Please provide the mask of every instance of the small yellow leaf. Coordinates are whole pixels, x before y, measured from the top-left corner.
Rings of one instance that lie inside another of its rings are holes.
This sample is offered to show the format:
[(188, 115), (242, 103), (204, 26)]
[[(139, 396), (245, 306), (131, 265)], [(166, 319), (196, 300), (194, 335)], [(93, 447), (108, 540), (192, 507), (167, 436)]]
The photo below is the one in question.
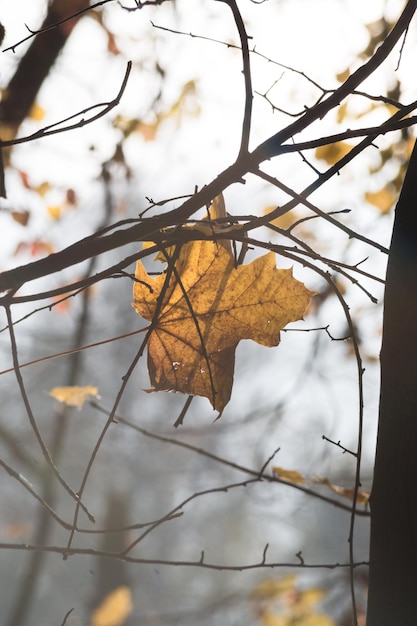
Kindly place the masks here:
[(45, 116), (45, 109), (38, 104), (36, 102), (32, 107), (29, 113), (29, 118), (35, 121), (41, 121)]
[(297, 600), (298, 609), (309, 610), (311, 609), (311, 607), (323, 600), (326, 594), (325, 590), (320, 588), (308, 588), (300, 591), (298, 595), (298, 602)]
[(45, 181), (36, 187), (35, 190), (41, 197), (45, 196), (51, 189), (52, 188), (50, 184), (51, 183), (49, 183)]
[(281, 467), (276, 466), (272, 468), (275, 475), (279, 478), (294, 484), (304, 484), (305, 480), (304, 476), (296, 470), (288, 470)]
[(386, 214), (390, 212), (396, 201), (396, 194), (394, 194), (389, 185), (376, 192), (365, 192), (365, 200), (371, 204), (379, 209), (382, 214)]
[(127, 586), (120, 586), (113, 591), (106, 597), (98, 608), (92, 613), (90, 626), (122, 626), (132, 611), (133, 607), (131, 592)]
[(264, 610), (260, 615), (260, 622), (262, 626), (291, 626), (291, 617), (280, 616), (273, 612), (269, 610)]
[(338, 82), (342, 83), (346, 81), (350, 74), (350, 70), (348, 69), (345, 70), (337, 74), (336, 77), (338, 81)]
[[(348, 108), (348, 102), (345, 102), (338, 107), (337, 112), (337, 123), (340, 124), (343, 122), (347, 114)], [(345, 81), (340, 81), (343, 82)]]
[[(327, 615), (320, 613), (316, 613), (312, 614), (307, 614), (296, 620), (297, 626), (336, 626), (334, 620)], [(295, 622), (293, 620), (290, 624)]]
[(62, 207), (57, 205), (53, 206), (49, 206), (47, 207), (47, 211), (52, 220), (59, 220), (62, 214)]
[[(300, 219), (300, 215), (294, 210), (288, 211), (282, 215), (272, 220), (270, 223), (275, 226), (281, 229), (286, 230), (292, 226), (296, 222)], [(271, 206), (264, 207), (263, 214), (267, 215), (273, 211), (275, 211), (277, 207), (273, 205)]]
[(324, 160), (327, 164), (327, 165), (332, 166), (345, 156), (351, 151), (352, 147), (351, 145), (345, 142), (336, 142), (326, 145), (320, 146), (316, 149), (315, 154), (316, 158), (320, 160)]
[(99, 398), (98, 389), (93, 386), (86, 386), (82, 387), (78, 386), (69, 386), (65, 387), (56, 387), (49, 391), (48, 395), (65, 404), (71, 406), (75, 406), (81, 409), (85, 401), (90, 397)]

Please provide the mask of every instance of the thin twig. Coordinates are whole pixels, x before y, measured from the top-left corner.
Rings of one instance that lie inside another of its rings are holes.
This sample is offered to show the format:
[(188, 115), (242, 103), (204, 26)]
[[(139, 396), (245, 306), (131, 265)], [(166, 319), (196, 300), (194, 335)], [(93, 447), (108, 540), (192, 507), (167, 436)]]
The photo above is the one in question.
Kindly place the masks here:
[(27, 395), (25, 385), (21, 374), (18, 356), (17, 344), (13, 324), (10, 306), (4, 306), (8, 323), (12, 357), (14, 369), (20, 392), (26, 411), (30, 424), (46, 461), (56, 477), (64, 488), (84, 511), (92, 523), (96, 520), (81, 500), (79, 494), (76, 494), (63, 478), (55, 465), (53, 460), (40, 432)]
[[(83, 555), (121, 560), (127, 563), (131, 563), (155, 566), (190, 567), (202, 568), (211, 570), (240, 572), (245, 571), (261, 569), (275, 569), (279, 568), (298, 569), (327, 569), (331, 570), (340, 569), (350, 569), (352, 565), (350, 562), (342, 563), (338, 562), (318, 563), (305, 563), (296, 562), (264, 561), (262, 556), (259, 562), (236, 565), (228, 565), (216, 563), (210, 563), (200, 558), (197, 560), (175, 560), (152, 558), (141, 558), (103, 550), (99, 550), (88, 548), (71, 548), (69, 549), (65, 546), (41, 546), (25, 543), (6, 543), (2, 542), (0, 545), (0, 550), (31, 551), (40, 551), (58, 554), (65, 556)], [(368, 561), (353, 562), (353, 569), (360, 567), (369, 565)]]
[[(25, 143), (53, 135), (81, 128), (97, 120), (106, 115), (119, 104), (126, 87), (132, 67), (132, 62), (128, 61), (124, 77), (118, 93), (114, 99), (110, 101), (102, 103), (98, 103), (90, 106), (57, 122), (51, 124), (37, 131), (30, 135), (9, 140), (1, 141), (1, 146), (6, 147)], [(62, 125), (89, 112), (98, 108), (103, 109), (88, 119), (83, 118), (76, 123), (67, 125), (60, 128), (56, 127)]]

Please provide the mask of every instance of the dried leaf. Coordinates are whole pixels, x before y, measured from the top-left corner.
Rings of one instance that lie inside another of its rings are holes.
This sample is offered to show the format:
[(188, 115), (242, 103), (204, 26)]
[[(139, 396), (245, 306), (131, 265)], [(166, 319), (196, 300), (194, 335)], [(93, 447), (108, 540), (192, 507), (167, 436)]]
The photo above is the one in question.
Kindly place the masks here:
[(29, 254), (33, 257), (38, 256), (46, 256), (54, 252), (53, 246), (49, 242), (35, 239), (34, 241), (20, 242), (17, 246), (14, 252), (14, 255), (19, 255), (17, 254), (24, 253)]
[[(233, 254), (223, 245), (210, 241), (193, 241), (183, 245), (167, 284), (165, 274), (151, 279), (140, 260), (136, 267), (133, 304), (138, 314), (155, 324), (148, 345), (148, 368), (154, 390), (179, 391), (183, 393), (207, 397), (216, 411), (222, 412), (230, 398), (233, 380), (235, 350), (240, 340), (249, 339), (266, 346), (277, 346), (280, 340), (280, 330), (289, 322), (301, 319), (313, 294), (300, 282), (293, 278), (291, 269), (278, 270), (275, 266), (275, 254), (271, 252), (246, 265), (235, 268)], [(159, 305), (158, 319), (153, 319)], [(164, 299), (159, 304), (160, 294)]]
[(71, 406), (76, 406), (80, 410), (85, 402), (90, 397), (99, 398), (98, 389), (93, 386), (86, 386), (82, 387), (78, 386), (68, 386), (64, 387), (56, 387), (51, 390), (48, 395), (65, 404)]
[(12, 217), (15, 221), (23, 226), (27, 226), (30, 216), (30, 212), (26, 210), (22, 210), (24, 211), (11, 211), (11, 215)]
[(22, 182), (23, 186), (27, 189), (31, 189), (32, 188), (29, 181), (29, 176), (27, 172), (20, 170), (18, 170), (18, 173)]
[(92, 613), (90, 626), (121, 626), (125, 623), (133, 608), (132, 597), (129, 587), (125, 586), (120, 586), (113, 591), (108, 595), (106, 597), (98, 608)]
[(120, 54), (120, 50), (117, 45), (116, 39), (114, 35), (114, 34), (109, 31), (107, 31), (108, 41), (107, 48), (110, 53), (114, 55), (118, 55)]
[(147, 142), (155, 140), (159, 125), (158, 121), (152, 124), (139, 121), (136, 126), (136, 132), (142, 135), (143, 139)]
[[(334, 492), (341, 496), (353, 501), (354, 493), (354, 488), (346, 488), (338, 486), (333, 484), (326, 478), (314, 477), (314, 482), (325, 485)], [(370, 496), (370, 494), (366, 492), (359, 489), (357, 493), (357, 503), (364, 506), (368, 504)]]
[(71, 188), (70, 188), (66, 190), (66, 202), (71, 205), (76, 205), (77, 201), (77, 197), (75, 191)]
[(275, 475), (279, 478), (288, 482), (295, 484), (304, 484), (305, 480), (304, 476), (296, 470), (288, 470), (281, 467), (274, 466), (272, 469)]

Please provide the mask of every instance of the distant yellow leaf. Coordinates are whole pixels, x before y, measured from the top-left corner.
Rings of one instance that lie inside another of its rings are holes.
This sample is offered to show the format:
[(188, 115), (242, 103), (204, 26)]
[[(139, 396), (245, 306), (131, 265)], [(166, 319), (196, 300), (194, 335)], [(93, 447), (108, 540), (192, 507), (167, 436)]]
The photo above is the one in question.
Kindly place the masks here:
[(327, 145), (319, 146), (315, 151), (315, 155), (317, 159), (326, 161), (327, 165), (332, 166), (345, 156), (351, 151), (352, 147), (351, 145), (345, 142), (335, 142)]
[(43, 197), (44, 196), (50, 191), (52, 187), (51, 187), (50, 183), (46, 182), (43, 182), (35, 188), (35, 190), (39, 195)]
[(269, 610), (264, 610), (260, 615), (260, 622), (262, 626), (336, 626), (334, 621), (330, 616), (320, 613), (299, 615), (287, 614), (277, 614)]
[[(343, 122), (347, 114), (348, 108), (348, 102), (345, 102), (338, 107), (337, 112), (337, 123), (340, 124)], [(345, 81), (340, 81), (343, 82)]]
[(92, 613), (90, 626), (121, 626), (125, 623), (133, 608), (132, 598), (130, 589), (126, 586), (120, 586), (113, 591), (106, 597), (98, 608)]
[(389, 185), (376, 192), (366, 192), (365, 197), (366, 201), (379, 209), (382, 214), (386, 214), (390, 212), (393, 207), (395, 203), (397, 198), (397, 194), (394, 194)]
[(342, 83), (346, 81), (350, 74), (350, 70), (348, 69), (345, 70), (337, 74), (336, 77), (339, 82)]
[(297, 579), (297, 575), (293, 574), (288, 575), (280, 578), (270, 578), (263, 580), (259, 583), (256, 586), (252, 592), (252, 599), (260, 600), (264, 600), (266, 599), (271, 600), (282, 595), (283, 594), (294, 590)]
[(299, 610), (309, 610), (313, 606), (323, 600), (326, 594), (325, 590), (320, 588), (308, 588), (300, 591), (298, 595), (297, 604)]
[(269, 610), (264, 610), (260, 615), (260, 622), (262, 626), (291, 626), (291, 618), (279, 615)]
[[(313, 614), (308, 614), (301, 616), (303, 617), (297, 618), (296, 622), (297, 626), (336, 626), (334, 620), (330, 616), (320, 613), (315, 613)], [(289, 624), (294, 624), (294, 621), (290, 621)]]
[(50, 219), (56, 220), (60, 219), (60, 218), (62, 214), (62, 207), (58, 205), (54, 205), (52, 206), (48, 206), (47, 209), (48, 215), (52, 218)]
[[(300, 215), (294, 210), (288, 211), (282, 215), (272, 220), (271, 223), (275, 226), (284, 230), (289, 228), (296, 222), (300, 219)], [(267, 215), (276, 209), (278, 207), (274, 206), (268, 206), (263, 210), (263, 214)]]
[(251, 595), (251, 599), (254, 603), (254, 609), (262, 626), (335, 626), (333, 619), (328, 615), (315, 611), (315, 605), (322, 601), (326, 594), (325, 590), (320, 588), (299, 588), (296, 584), (298, 579), (296, 575), (292, 574), (278, 579), (273, 578), (264, 580), (256, 586)]
[(291, 269), (276, 269), (275, 254), (271, 252), (246, 265), (235, 267), (234, 255), (227, 244), (196, 240), (183, 245), (168, 281), (165, 274), (150, 278), (140, 260), (136, 267), (133, 304), (138, 314), (154, 324), (148, 344), (148, 368), (154, 390), (178, 391), (187, 394), (207, 397), (216, 411), (222, 412), (230, 398), (233, 381), (235, 350), (240, 340), (249, 339), (268, 347), (279, 345), (280, 331), (289, 322), (301, 319), (313, 294), (300, 282), (293, 278)]
[(38, 104), (36, 102), (32, 107), (29, 113), (29, 118), (35, 121), (41, 121), (45, 116), (45, 109)]
[(279, 478), (287, 481), (294, 484), (304, 484), (305, 480), (304, 476), (296, 470), (288, 470), (281, 467), (274, 466), (272, 469), (275, 475)]
[(49, 391), (48, 395), (65, 404), (71, 406), (75, 406), (81, 409), (86, 400), (90, 397), (98, 398), (99, 397), (97, 388), (93, 386), (86, 386), (82, 387), (78, 386), (68, 386), (66, 387), (56, 387)]

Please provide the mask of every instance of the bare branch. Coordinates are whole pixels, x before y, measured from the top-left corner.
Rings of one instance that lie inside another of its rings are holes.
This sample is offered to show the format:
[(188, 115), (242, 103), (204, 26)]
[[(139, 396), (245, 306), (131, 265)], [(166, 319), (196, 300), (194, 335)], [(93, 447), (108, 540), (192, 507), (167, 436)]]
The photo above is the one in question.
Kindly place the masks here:
[[(64, 119), (49, 125), (41, 129), (30, 135), (0, 142), (0, 147), (8, 147), (28, 142), (50, 136), (56, 134), (66, 132), (77, 129), (82, 128), (87, 125), (106, 115), (119, 104), (126, 87), (132, 67), (132, 62), (128, 61), (124, 77), (118, 93), (114, 99), (108, 102), (95, 104), (86, 108), (81, 111), (71, 115)], [(103, 110), (86, 119), (82, 119), (75, 123), (58, 128), (57, 127), (99, 108)]]
[(249, 146), (253, 96), (250, 63), (250, 56), (248, 42), (249, 37), (246, 32), (245, 25), (238, 7), (236, 0), (217, 0), (225, 3), (231, 8), (240, 38), (243, 64), (243, 72), (245, 84), (245, 98), (244, 115), (241, 139), (241, 143), (238, 158), (245, 156), (248, 152)]

